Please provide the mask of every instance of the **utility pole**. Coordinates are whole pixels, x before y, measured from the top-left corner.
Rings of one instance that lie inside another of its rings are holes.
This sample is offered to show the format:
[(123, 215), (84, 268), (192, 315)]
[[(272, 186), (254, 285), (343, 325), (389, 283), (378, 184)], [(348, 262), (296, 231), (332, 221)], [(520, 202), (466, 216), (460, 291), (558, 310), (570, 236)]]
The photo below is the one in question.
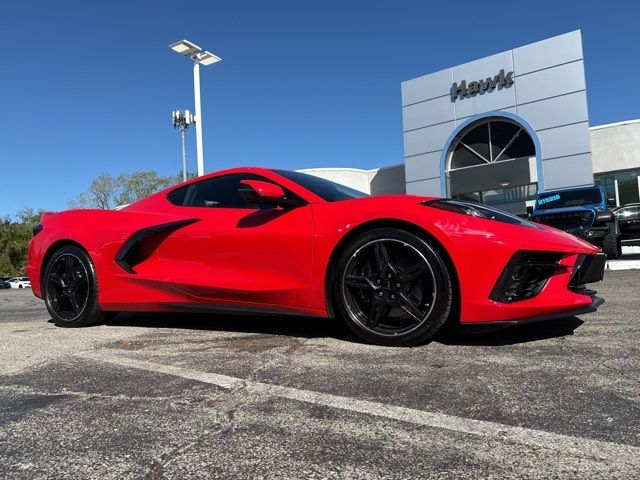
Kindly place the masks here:
[(187, 171), (186, 148), (186, 131), (190, 124), (194, 123), (194, 116), (187, 110), (180, 111), (175, 109), (172, 113), (172, 119), (173, 127), (180, 130), (181, 134), (182, 158), (182, 163), (183, 181), (186, 181), (188, 176)]

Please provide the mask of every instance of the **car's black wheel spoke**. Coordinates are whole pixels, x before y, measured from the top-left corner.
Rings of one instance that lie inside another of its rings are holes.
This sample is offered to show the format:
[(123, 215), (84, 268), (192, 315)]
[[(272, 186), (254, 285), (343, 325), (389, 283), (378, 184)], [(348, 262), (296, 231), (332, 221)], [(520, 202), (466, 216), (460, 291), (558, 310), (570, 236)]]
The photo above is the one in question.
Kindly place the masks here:
[(356, 288), (361, 289), (369, 290), (373, 290), (376, 288), (375, 284), (369, 277), (362, 275), (363, 276), (357, 275), (348, 275), (345, 279), (345, 285)]
[(417, 321), (422, 321), (424, 315), (422, 311), (418, 307), (405, 293), (401, 292), (399, 293), (398, 302), (400, 308), (410, 315), (414, 319)]
[(390, 308), (384, 301), (379, 301), (375, 299), (371, 301), (371, 306), (367, 320), (368, 325), (372, 328), (376, 328), (383, 319), (388, 315)]
[(86, 284), (87, 283), (87, 279), (85, 275), (84, 276), (84, 271), (81, 265), (77, 264), (75, 271), (74, 269), (73, 283), (76, 287), (80, 287)]
[(60, 288), (64, 288), (66, 285), (63, 279), (57, 274), (50, 274), (49, 279), (50, 282)]
[(403, 282), (414, 280), (427, 272), (428, 268), (427, 264), (423, 262), (420, 262), (405, 268), (399, 273), (398, 279)]
[(374, 244), (374, 265), (376, 266), (377, 272), (380, 276), (387, 275), (396, 271), (396, 269), (391, 262), (387, 248), (383, 242), (378, 242)]
[(65, 312), (69, 307), (69, 301), (68, 294), (66, 293), (60, 293), (56, 298), (56, 305), (54, 309), (57, 313), (61, 314)]
[(74, 259), (71, 255), (67, 255), (66, 257), (65, 255), (65, 264), (64, 262), (65, 269), (65, 273), (66, 277), (69, 282), (73, 279), (74, 274), (75, 266), (76, 265)]
[(60, 296), (56, 295), (50, 295), (49, 299), (50, 301), (50, 303), (54, 311), (58, 312), (60, 300)]
[(80, 313), (81, 309), (80, 303), (79, 303), (77, 298), (76, 297), (76, 293), (69, 293), (68, 296), (69, 302), (73, 310), (76, 314)]

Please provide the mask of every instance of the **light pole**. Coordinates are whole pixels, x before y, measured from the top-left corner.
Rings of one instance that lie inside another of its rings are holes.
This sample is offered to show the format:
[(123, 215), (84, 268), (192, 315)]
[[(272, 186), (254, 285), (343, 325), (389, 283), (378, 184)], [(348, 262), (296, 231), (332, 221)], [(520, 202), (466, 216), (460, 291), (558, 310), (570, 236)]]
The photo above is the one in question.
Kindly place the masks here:
[(186, 149), (186, 131), (190, 124), (194, 123), (194, 116), (187, 110), (182, 111), (178, 110), (172, 111), (172, 120), (173, 126), (181, 131), (182, 157), (182, 161), (183, 181), (187, 181), (187, 172)]
[(221, 58), (207, 51), (202, 51), (202, 49), (193, 43), (184, 39), (171, 45), (170, 48), (179, 54), (190, 57), (193, 61), (194, 89), (195, 111), (196, 144), (197, 158), (197, 172), (198, 176), (204, 175), (204, 161), (203, 152), (202, 129), (201, 97), (200, 94), (200, 65), (207, 66), (221, 61)]

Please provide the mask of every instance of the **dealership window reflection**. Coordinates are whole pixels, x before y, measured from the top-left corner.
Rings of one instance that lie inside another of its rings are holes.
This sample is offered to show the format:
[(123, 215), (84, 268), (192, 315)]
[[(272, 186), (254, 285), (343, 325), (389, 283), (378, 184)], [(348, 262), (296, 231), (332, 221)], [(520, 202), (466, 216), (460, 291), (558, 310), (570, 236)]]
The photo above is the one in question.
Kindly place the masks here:
[(496, 206), (517, 213), (525, 213), (526, 201), (534, 199), (537, 193), (537, 184), (536, 153), (534, 141), (524, 127), (508, 118), (495, 116), (483, 119), (473, 123), (460, 132), (453, 141), (448, 151), (448, 177), (449, 195), (454, 198)]
[(535, 147), (531, 138), (521, 125), (505, 120), (488, 119), (474, 124), (462, 133), (454, 145), (450, 163), (450, 170), (461, 168), (535, 156)]
[(484, 191), (470, 192), (451, 196), (456, 199), (491, 205), (501, 205), (507, 203), (517, 202), (530, 200), (534, 200), (537, 195), (537, 183), (532, 184), (496, 189), (492, 189)]
[(600, 185), (605, 188), (608, 198), (616, 198), (616, 204), (621, 206), (627, 204), (640, 202), (640, 187), (638, 178), (640, 175), (640, 170), (635, 169), (611, 173), (594, 175), (594, 181), (596, 185)]

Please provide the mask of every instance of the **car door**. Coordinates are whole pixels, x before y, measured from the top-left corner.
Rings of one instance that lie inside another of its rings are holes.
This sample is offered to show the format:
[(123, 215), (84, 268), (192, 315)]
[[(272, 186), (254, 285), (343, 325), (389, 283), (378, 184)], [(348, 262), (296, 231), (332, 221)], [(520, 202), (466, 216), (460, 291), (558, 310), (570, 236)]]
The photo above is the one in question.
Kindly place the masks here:
[[(313, 248), (313, 220), (310, 205), (305, 204), (294, 208), (284, 208), (273, 205), (251, 205), (246, 203), (239, 191), (243, 187), (240, 182), (245, 179), (256, 179), (273, 182), (256, 174), (239, 173), (210, 178), (181, 188), (186, 190), (172, 192), (169, 197), (184, 218), (197, 220), (191, 224), (177, 230), (166, 239), (158, 249), (159, 262), (162, 266), (164, 283), (197, 301), (303, 307), (308, 305), (310, 296)], [(296, 196), (291, 192), (286, 192), (288, 196)]]

